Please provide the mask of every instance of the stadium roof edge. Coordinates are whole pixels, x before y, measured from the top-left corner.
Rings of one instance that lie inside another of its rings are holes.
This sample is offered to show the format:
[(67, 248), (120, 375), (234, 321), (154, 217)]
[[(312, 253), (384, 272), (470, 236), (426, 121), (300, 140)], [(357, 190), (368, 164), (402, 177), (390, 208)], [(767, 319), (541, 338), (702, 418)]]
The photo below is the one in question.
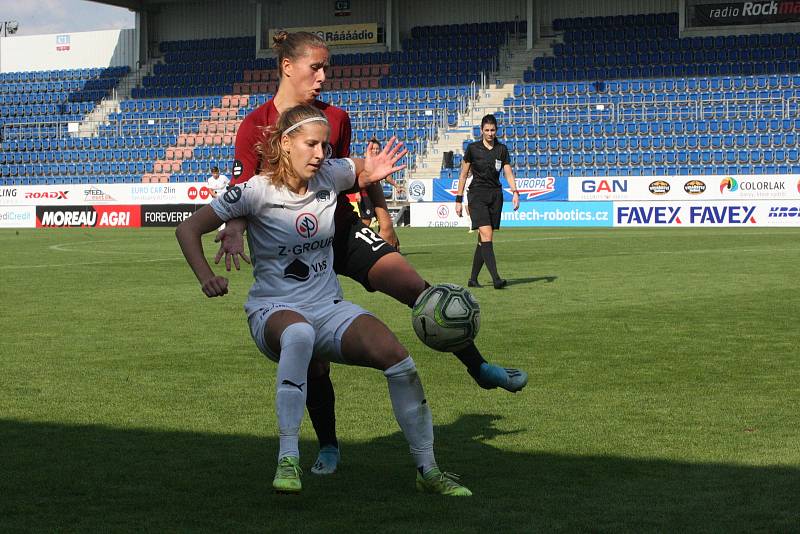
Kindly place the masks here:
[(182, 3), (197, 3), (197, 0), (88, 0), (97, 3), (119, 7), (127, 8), (133, 11), (143, 11), (161, 4)]
[(114, 6), (119, 7), (127, 8), (133, 11), (141, 11), (145, 9), (147, 4), (146, 0), (90, 0), (90, 1), (101, 4)]

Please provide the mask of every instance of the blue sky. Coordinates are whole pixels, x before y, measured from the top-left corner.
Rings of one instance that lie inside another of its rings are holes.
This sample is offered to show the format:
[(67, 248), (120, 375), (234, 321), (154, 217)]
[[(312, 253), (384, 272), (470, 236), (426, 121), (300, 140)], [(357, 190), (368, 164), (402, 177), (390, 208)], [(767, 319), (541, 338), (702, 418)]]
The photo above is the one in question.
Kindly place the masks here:
[(28, 35), (75, 32), (109, 29), (132, 28), (135, 23), (135, 14), (127, 9), (110, 6), (85, 0), (0, 0), (0, 21), (15, 20), (19, 22), (18, 35)]

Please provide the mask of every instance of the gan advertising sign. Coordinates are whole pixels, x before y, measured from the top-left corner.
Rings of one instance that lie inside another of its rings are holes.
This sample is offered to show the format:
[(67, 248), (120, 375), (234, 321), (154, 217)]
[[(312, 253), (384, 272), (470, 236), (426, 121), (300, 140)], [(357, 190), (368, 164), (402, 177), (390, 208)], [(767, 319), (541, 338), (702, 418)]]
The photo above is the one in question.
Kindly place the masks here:
[(800, 178), (796, 175), (751, 175), (747, 176), (691, 176), (611, 177), (593, 178), (573, 177), (569, 178), (569, 201), (593, 201), (606, 200), (629, 201), (665, 201), (767, 199), (800, 199)]

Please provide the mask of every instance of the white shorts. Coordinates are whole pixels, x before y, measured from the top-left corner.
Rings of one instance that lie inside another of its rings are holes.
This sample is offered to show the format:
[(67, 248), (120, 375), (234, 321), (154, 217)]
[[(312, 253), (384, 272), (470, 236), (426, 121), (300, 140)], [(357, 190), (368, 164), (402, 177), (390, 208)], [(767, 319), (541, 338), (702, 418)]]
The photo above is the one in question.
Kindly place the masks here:
[(280, 356), (267, 347), (264, 337), (265, 326), (270, 316), (277, 311), (291, 310), (303, 316), (306, 320), (313, 327), (316, 334), (313, 356), (327, 361), (339, 363), (347, 363), (341, 355), (341, 342), (343, 334), (354, 320), (361, 315), (374, 315), (359, 306), (345, 300), (341, 300), (336, 303), (318, 304), (307, 306), (275, 302), (267, 303), (251, 314), (248, 318), (251, 334), (259, 350), (270, 359), (277, 362)]

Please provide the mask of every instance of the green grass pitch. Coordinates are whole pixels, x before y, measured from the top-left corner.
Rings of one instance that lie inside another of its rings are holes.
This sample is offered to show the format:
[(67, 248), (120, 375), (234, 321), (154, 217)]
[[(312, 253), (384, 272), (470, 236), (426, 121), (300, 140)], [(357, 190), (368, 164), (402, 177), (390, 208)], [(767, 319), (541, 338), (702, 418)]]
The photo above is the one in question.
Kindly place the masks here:
[[(397, 333), (417, 362), (434, 415), (438, 464), (460, 475), (476, 496), (459, 500), (416, 494), (412, 461), (392, 415), (384, 377), (375, 370), (333, 366), (343, 459), (339, 474), (321, 479), (308, 472), (317, 450), (310, 423), (305, 420), (301, 437), (304, 490), (301, 496), (277, 496), (270, 491), (277, 449), (277, 428), (273, 409), (275, 365), (260, 355), (251, 340), (241, 306), (251, 281), (250, 267), (231, 274), (231, 293), (223, 299), (206, 299), (181, 256), (171, 230), (3, 230), (0, 239), (0, 531), (433, 532), (799, 532), (800, 521), (800, 232), (796, 229), (506, 229), (495, 235), (499, 269), (511, 284), (506, 290), (474, 289), (483, 311), (478, 344), (491, 361), (528, 369), (531, 383), (519, 394), (478, 389), (455, 358), (426, 349), (412, 333), (409, 309), (384, 296), (367, 293), (344, 280), (345, 296), (375, 312)], [(403, 252), (428, 281), (466, 283), (476, 236), (461, 229), (400, 229)], [(207, 256), (216, 248), (206, 239)]]

